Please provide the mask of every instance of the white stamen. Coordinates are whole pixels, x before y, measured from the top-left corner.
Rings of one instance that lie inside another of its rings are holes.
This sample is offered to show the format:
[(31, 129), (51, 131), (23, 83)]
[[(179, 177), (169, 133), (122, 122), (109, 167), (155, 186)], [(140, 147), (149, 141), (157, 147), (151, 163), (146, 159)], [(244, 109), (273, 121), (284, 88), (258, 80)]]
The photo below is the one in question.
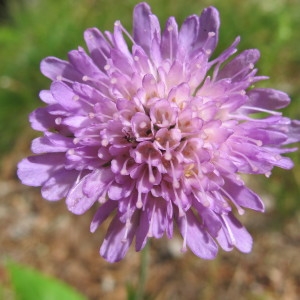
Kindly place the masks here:
[(88, 114), (88, 116), (91, 120), (92, 119), (95, 117), (95, 114), (91, 112), (91, 113)]
[(116, 84), (117, 83), (117, 79), (116, 78), (112, 78), (110, 81), (111, 84)]
[(102, 147), (103, 146), (107, 146), (109, 143), (108, 139), (103, 139), (101, 142)]
[(139, 125), (139, 127), (142, 129), (146, 128), (147, 124), (147, 123), (143, 121), (143, 123), (142, 121)]
[(62, 119), (63, 118), (59, 117), (55, 119), (55, 123), (58, 125), (60, 125), (62, 121)]

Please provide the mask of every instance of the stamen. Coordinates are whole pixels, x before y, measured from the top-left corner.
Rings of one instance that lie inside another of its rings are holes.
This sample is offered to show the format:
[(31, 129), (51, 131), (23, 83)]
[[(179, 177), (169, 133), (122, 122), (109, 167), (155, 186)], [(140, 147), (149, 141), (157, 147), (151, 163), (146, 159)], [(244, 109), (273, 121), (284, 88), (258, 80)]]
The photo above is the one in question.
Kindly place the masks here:
[(60, 125), (62, 122), (62, 118), (61, 117), (57, 117), (55, 120), (56, 125)]
[(77, 101), (81, 98), (77, 95), (75, 95), (71, 98), (75, 101)]
[(224, 218), (224, 214), (221, 214), (221, 217), (227, 229), (229, 236), (229, 237), (231, 241), (231, 245), (234, 246), (236, 245), (236, 239), (234, 237), (232, 230), (231, 230), (225, 217)]
[(62, 81), (67, 82), (73, 84), (73, 81), (70, 80), (66, 78), (61, 75), (58, 75), (56, 78), (57, 81)]
[(259, 170), (258, 167), (254, 166), (252, 162), (250, 161), (248, 157), (241, 153), (232, 149), (231, 147), (230, 149), (231, 151), (241, 157), (248, 163), (251, 168), (253, 172), (257, 172)]
[(182, 251), (183, 253), (187, 251), (187, 218), (185, 213), (183, 216), (181, 216), (183, 220), (181, 221), (184, 222), (184, 226), (183, 239), (183, 244), (181, 249), (181, 253)]
[(231, 196), (227, 191), (222, 188), (219, 189), (222, 191), (222, 192), (235, 206), (236, 207), (239, 214), (239, 215), (243, 215), (245, 212), (245, 210), (241, 208), (241, 206), (237, 204), (237, 203)]
[(175, 169), (172, 161), (170, 159), (170, 163), (172, 172), (173, 177), (172, 175), (173, 183), (172, 181), (173, 185), (173, 188), (178, 189), (180, 186), (179, 182), (176, 177), (175, 174)]
[(142, 197), (141, 199), (142, 195), (142, 194), (138, 188), (138, 196), (136, 204), (136, 206), (139, 210), (140, 209), (143, 207)]
[(147, 235), (147, 237), (153, 237), (153, 216), (155, 212), (154, 213), (155, 209), (155, 202), (153, 205), (150, 221), (149, 224), (149, 229)]
[(149, 182), (153, 184), (155, 182), (155, 178), (153, 172), (151, 164), (150, 163), (151, 159), (149, 156), (148, 162), (148, 166), (149, 178)]
[(105, 139), (102, 139), (101, 144), (103, 147), (104, 145), (104, 147), (108, 145), (109, 143), (108, 139), (104, 138)]
[(268, 113), (272, 115), (276, 115), (280, 116), (283, 114), (280, 112), (274, 111), (261, 108), (257, 107), (246, 106), (242, 106), (242, 108), (252, 110), (259, 112), (263, 112)]

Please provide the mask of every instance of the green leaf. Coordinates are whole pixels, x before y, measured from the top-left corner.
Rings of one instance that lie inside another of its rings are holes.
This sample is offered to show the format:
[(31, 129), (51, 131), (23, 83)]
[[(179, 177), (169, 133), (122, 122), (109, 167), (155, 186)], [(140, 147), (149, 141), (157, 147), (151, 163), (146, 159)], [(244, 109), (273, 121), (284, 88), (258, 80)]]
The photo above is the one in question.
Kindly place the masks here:
[(12, 286), (15, 291), (16, 295), (16, 300), (59, 300), (86, 300), (86, 298), (74, 290), (68, 285), (53, 278), (48, 277), (37, 271), (27, 267), (14, 263), (9, 263), (7, 267), (11, 277)]

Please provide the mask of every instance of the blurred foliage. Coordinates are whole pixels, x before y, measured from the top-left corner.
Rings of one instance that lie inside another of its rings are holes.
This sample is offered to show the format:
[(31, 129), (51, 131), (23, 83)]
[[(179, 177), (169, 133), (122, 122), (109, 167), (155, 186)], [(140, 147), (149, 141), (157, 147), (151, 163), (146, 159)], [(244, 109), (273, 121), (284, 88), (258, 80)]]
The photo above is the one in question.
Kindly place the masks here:
[[(36, 299), (41, 300), (86, 300), (86, 298), (82, 295), (77, 292), (72, 288), (66, 284), (54, 278), (48, 277), (41, 273), (29, 267), (12, 262), (7, 264), (7, 269), (10, 276), (11, 282), (12, 287), (9, 295), (10, 299), (19, 300), (32, 300)], [(8, 297), (7, 292), (0, 287), (0, 299), (5, 299)]]
[[(84, 45), (82, 34), (86, 28), (95, 26), (103, 30), (112, 30), (115, 19), (120, 19), (126, 28), (131, 29), (132, 9), (138, 1), (130, 0), (119, 1), (89, 0), (11, 0), (4, 2), (8, 5), (2, 7), (0, 26), (0, 124), (0, 153), (7, 153), (14, 145), (22, 133), (24, 127), (28, 128), (27, 114), (35, 108), (42, 105), (38, 98), (38, 94), (41, 89), (48, 89), (49, 81), (40, 74), (39, 67), (40, 61), (47, 56), (55, 56), (63, 59), (67, 59), (67, 51)], [(158, 15), (162, 25), (170, 15), (174, 15), (180, 24), (189, 14), (199, 14), (203, 8), (209, 5), (214, 5), (219, 9), (221, 18), (220, 41), (217, 50), (217, 54), (230, 45), (236, 36), (241, 36), (240, 51), (249, 48), (258, 48), (261, 52), (261, 58), (258, 64), (259, 74), (270, 76), (270, 80), (264, 82), (262, 85), (284, 90), (289, 93), (293, 100), (291, 104), (284, 112), (289, 117), (300, 119), (300, 35), (299, 0), (250, 0), (246, 1), (234, 0), (204, 0), (200, 1), (190, 0), (152, 0), (147, 2), (152, 6), (153, 12)], [(271, 186), (267, 186), (264, 178), (260, 179), (269, 192), (275, 193), (279, 211), (285, 214), (300, 206), (297, 196), (299, 192), (298, 183), (300, 184), (299, 154), (291, 155), (297, 166), (290, 172), (275, 170), (271, 181)], [(8, 13), (3, 14), (4, 7)]]

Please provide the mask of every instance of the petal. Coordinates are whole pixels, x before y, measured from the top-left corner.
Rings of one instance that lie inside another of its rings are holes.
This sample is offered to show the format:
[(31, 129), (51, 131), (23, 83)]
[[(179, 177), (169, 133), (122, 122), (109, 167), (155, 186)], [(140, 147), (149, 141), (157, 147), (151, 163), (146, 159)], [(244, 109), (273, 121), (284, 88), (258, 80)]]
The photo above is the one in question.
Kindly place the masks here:
[(75, 100), (76, 99), (75, 95), (73, 91), (69, 86), (64, 83), (60, 81), (56, 81), (51, 84), (51, 92), (56, 101), (65, 109), (68, 111), (72, 111), (77, 110), (80, 108), (80, 102)]
[[(281, 91), (272, 89), (264, 88), (256, 88), (247, 92), (248, 98), (249, 96), (249, 101), (245, 105), (254, 107), (254, 111), (252, 112), (257, 112), (255, 109), (255, 107), (266, 109), (268, 110), (279, 109), (286, 107), (290, 102), (290, 100), (289, 96), (285, 93)], [(251, 113), (251, 108), (250, 107), (249, 112), (247, 113)]]
[(162, 34), (161, 46), (161, 50), (162, 58), (165, 59), (171, 58), (169, 59), (173, 60), (176, 56), (177, 52), (178, 40), (178, 26), (174, 17), (170, 17), (167, 22), (164, 30)]
[(198, 16), (194, 15), (192, 15), (187, 18), (183, 23), (180, 29), (178, 39), (178, 46), (180, 50), (183, 54), (187, 52), (188, 54), (192, 49), (196, 40), (199, 28), (199, 20)]
[(63, 168), (64, 166), (65, 157), (64, 154), (58, 153), (49, 153), (35, 156), (31, 156), (22, 160), (18, 165), (18, 169), (17, 173), (19, 177), (23, 184), (31, 186), (40, 186), (44, 184), (52, 175), (54, 173), (58, 170)]
[(219, 236), (217, 239), (221, 246), (225, 251), (229, 251), (233, 248), (231, 247), (235, 247), (239, 250), (244, 253), (248, 253), (251, 251), (253, 242), (251, 235), (248, 232), (242, 225), (234, 216), (231, 212), (227, 215), (222, 215), (223, 224), (224, 224)]
[(85, 193), (88, 197), (92, 197), (96, 194), (98, 198), (102, 195), (104, 191), (106, 191), (111, 182), (114, 178), (114, 175), (109, 168), (102, 168), (92, 172), (89, 176), (88, 180), (86, 180), (86, 181), (83, 188)]
[(260, 55), (259, 51), (256, 49), (250, 49), (244, 51), (234, 58), (234, 59), (224, 66), (224, 68), (220, 70), (218, 74), (216, 79), (219, 80), (225, 78), (229, 78), (234, 82), (243, 80), (247, 74), (248, 75), (251, 72)]
[(33, 111), (29, 116), (29, 120), (33, 129), (39, 131), (45, 131), (52, 128), (55, 128), (56, 126), (55, 119), (56, 121), (57, 116), (56, 116), (49, 114), (48, 109), (48, 107), (44, 107), (46, 108), (39, 108)]
[(207, 232), (194, 215), (192, 211), (187, 211), (185, 216), (178, 218), (178, 223), (181, 234), (186, 241), (186, 243), (193, 253), (199, 257), (205, 259), (215, 259), (218, 249), (217, 245), (211, 236)]
[(93, 60), (99, 68), (103, 71), (104, 71), (104, 66), (106, 65), (107, 61), (107, 57), (109, 57), (109, 54), (111, 47), (107, 40), (105, 38), (103, 34), (96, 28), (89, 28), (91, 29), (87, 29), (84, 33), (84, 38), (87, 45), (89, 51)]
[(199, 49), (202, 49), (209, 55), (213, 52), (216, 47), (218, 40), (218, 34), (220, 23), (219, 14), (217, 9), (213, 7), (209, 7), (205, 9), (204, 9), (200, 16), (199, 21), (199, 31), (196, 43), (194, 48), (196, 54)]
[(234, 181), (228, 178), (224, 178), (225, 180), (224, 188), (231, 196), (234, 201), (239, 205), (243, 207), (249, 208), (257, 211), (264, 212), (265, 208), (264, 209), (264, 204), (259, 196), (243, 185), (235, 183)]
[(84, 185), (88, 182), (89, 182), (91, 177), (94, 173), (91, 173), (86, 175), (86, 174), (81, 177), (83, 178), (74, 184), (74, 185), (68, 194), (66, 199), (66, 203), (68, 208), (72, 213), (77, 214), (79, 215), (84, 213), (97, 201), (99, 197), (98, 193), (94, 190), (90, 191), (90, 193), (88, 196), (84, 191)]
[(81, 81), (82, 75), (76, 71), (70, 63), (66, 61), (59, 59), (55, 57), (48, 57), (43, 60), (42, 61), (40, 67), (42, 74), (52, 80), (60, 80), (67, 79), (73, 81)]
[(74, 144), (73, 145), (73, 140), (74, 139), (63, 136), (62, 135), (49, 132), (46, 132), (44, 137), (40, 137), (33, 140), (31, 147), (32, 152), (36, 153), (37, 154), (49, 152), (66, 152), (68, 149), (73, 148)]
[(135, 42), (143, 48), (148, 55), (150, 55), (151, 49), (152, 41), (154, 37), (155, 33), (160, 33), (160, 27), (159, 22), (156, 16), (152, 14), (150, 7), (147, 3), (141, 3), (136, 5), (134, 9), (133, 18), (133, 37)]
[(136, 228), (135, 224), (128, 224), (127, 226), (119, 220), (117, 215), (111, 222), (107, 232), (104, 240), (100, 249), (100, 255), (105, 258), (110, 263), (117, 262), (123, 259), (127, 252), (130, 245), (131, 245), (135, 232)]
[(68, 53), (68, 57), (70, 61), (70, 62), (75, 69), (83, 75), (90, 77), (96, 80), (98, 79), (99, 80), (103, 78), (106, 78), (106, 75), (97, 67), (93, 61), (86, 53), (82, 48), (79, 48), (79, 50), (73, 50)]
[(42, 101), (48, 104), (56, 104), (57, 102), (53, 97), (51, 92), (48, 90), (42, 90), (41, 92), (40, 90), (39, 96)]
[(50, 201), (56, 201), (66, 197), (71, 187), (72, 187), (78, 176), (78, 171), (77, 171), (61, 169), (56, 172), (52, 174), (51, 178), (44, 183), (42, 188), (41, 190), (42, 197)]
[(96, 230), (108, 217), (117, 207), (118, 206), (118, 202), (114, 201), (106, 201), (105, 203), (100, 206), (94, 216), (90, 226), (90, 230), (92, 233), (96, 231)]

